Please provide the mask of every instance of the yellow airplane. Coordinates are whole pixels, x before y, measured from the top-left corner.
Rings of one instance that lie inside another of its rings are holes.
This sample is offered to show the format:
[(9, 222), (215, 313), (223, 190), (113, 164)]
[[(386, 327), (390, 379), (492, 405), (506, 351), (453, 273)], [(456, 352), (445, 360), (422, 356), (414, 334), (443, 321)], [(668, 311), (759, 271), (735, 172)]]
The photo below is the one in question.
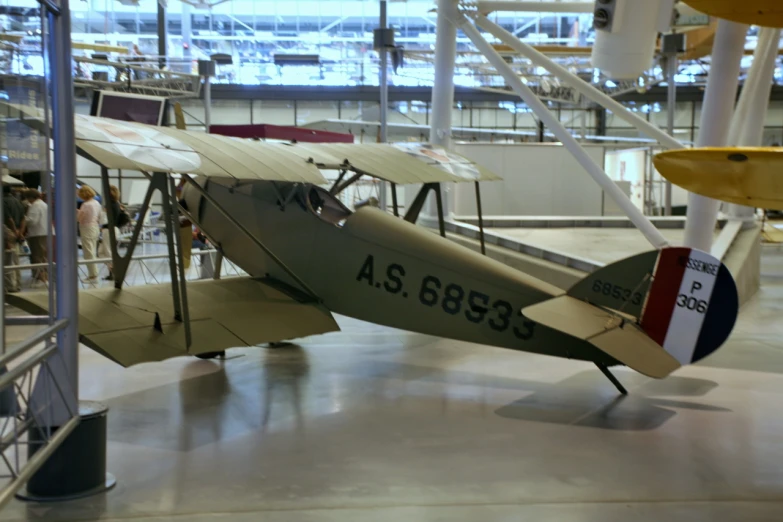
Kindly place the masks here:
[[(626, 392), (607, 367), (622, 364), (650, 377), (663, 378), (681, 366), (700, 360), (721, 346), (733, 328), (739, 306), (735, 284), (727, 268), (710, 254), (686, 248), (667, 248), (637, 255), (599, 269), (565, 291), (414, 225), (429, 190), (436, 183), (500, 179), (470, 161), (441, 148), (420, 144), (301, 144), (267, 143), (79, 115), (74, 118), (77, 152), (101, 165), (108, 189), (108, 169), (140, 170), (152, 179), (141, 213), (157, 189), (161, 192), (172, 273), (172, 283), (122, 288), (128, 260), (142, 227), (137, 223), (128, 252), (121, 258), (112, 237), (115, 288), (80, 291), (79, 332), (83, 343), (124, 366), (186, 355), (211, 357), (229, 348), (298, 338), (338, 330), (332, 312), (382, 325), (463, 341), (595, 363), (622, 393)], [(182, 266), (182, 249), (175, 246), (178, 209), (201, 228), (220, 253), (243, 269), (249, 276), (186, 283)], [(395, 183), (424, 183), (403, 219), (368, 205), (349, 210), (335, 195), (365, 174)], [(47, 293), (26, 292), (7, 296), (8, 302), (31, 313), (43, 313), (49, 304)], [(10, 111), (32, 126), (42, 125), (38, 112), (16, 106)], [(182, 173), (186, 182), (179, 196), (168, 173)], [(340, 177), (331, 185), (322, 175), (325, 170), (340, 170)]]
[(744, 24), (772, 27), (783, 27), (783, 3), (779, 0), (746, 0), (742, 1), (734, 0), (684, 0), (685, 3), (697, 10), (709, 15)]
[(745, 147), (707, 147), (666, 151), (656, 155), (653, 160), (655, 167), (664, 178), (685, 189), (700, 195), (726, 202), (767, 209), (783, 210), (783, 148)]

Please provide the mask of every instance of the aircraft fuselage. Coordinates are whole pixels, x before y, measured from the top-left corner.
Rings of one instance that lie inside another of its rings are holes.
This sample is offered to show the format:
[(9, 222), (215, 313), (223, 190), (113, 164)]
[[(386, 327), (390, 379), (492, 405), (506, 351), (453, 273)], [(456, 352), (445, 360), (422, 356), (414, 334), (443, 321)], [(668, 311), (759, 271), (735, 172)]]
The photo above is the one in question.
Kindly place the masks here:
[[(521, 314), (521, 309), (563, 293), (559, 289), (438, 236), (432, 232), (374, 208), (364, 207), (351, 213), (319, 187), (266, 181), (245, 183), (232, 187), (233, 181), (211, 179), (200, 182), (212, 199), (245, 227), (311, 289), (327, 308), (337, 313), (378, 324), (435, 336), (513, 349), (613, 364), (614, 360), (588, 343), (531, 321)], [(220, 245), (226, 257), (254, 277), (269, 277), (297, 288), (302, 287), (195, 189), (187, 186), (182, 196), (199, 226)], [(280, 199), (289, 201), (281, 206)]]

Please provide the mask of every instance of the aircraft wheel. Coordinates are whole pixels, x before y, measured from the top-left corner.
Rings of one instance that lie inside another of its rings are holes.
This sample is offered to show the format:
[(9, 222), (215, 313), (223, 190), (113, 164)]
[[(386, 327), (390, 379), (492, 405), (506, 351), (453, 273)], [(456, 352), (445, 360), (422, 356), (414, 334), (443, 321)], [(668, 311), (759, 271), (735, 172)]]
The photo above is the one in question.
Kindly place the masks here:
[(227, 351), (223, 350), (221, 351), (211, 352), (207, 352), (199, 354), (196, 355), (197, 358), (206, 360), (225, 357), (226, 352)]

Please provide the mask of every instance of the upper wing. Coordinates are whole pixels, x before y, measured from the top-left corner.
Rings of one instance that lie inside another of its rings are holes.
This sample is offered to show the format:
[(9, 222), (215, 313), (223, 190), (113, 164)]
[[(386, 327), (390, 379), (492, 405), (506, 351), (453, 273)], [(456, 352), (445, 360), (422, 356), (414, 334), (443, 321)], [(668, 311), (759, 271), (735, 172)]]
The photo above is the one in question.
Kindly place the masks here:
[[(441, 148), (425, 144), (287, 144), (238, 139), (218, 135), (81, 115), (75, 115), (76, 146), (81, 154), (108, 168), (157, 172), (185, 173), (242, 180), (257, 180), (303, 182), (322, 185), (328, 182), (321, 173), (320, 168), (346, 168), (399, 184), (497, 180), (498, 176), (461, 156)], [(28, 124), (39, 129), (43, 128), (42, 113), (38, 109), (0, 102), (0, 106), (8, 111), (10, 117), (21, 117)]]
[[(74, 124), (76, 146), (79, 153), (107, 168), (159, 172), (181, 173), (246, 180), (261, 180), (300, 182), (323, 184), (327, 182), (317, 166), (273, 144), (228, 138), (222, 136), (83, 115), (75, 115)], [(44, 127), (43, 112), (37, 108), (0, 102), (0, 108), (11, 118), (20, 118), (27, 124), (41, 131)]]
[[(192, 337), (192, 344), (188, 350), (185, 343), (184, 324), (174, 319), (171, 288), (168, 283), (135, 287), (85, 290), (79, 293), (79, 331), (81, 340), (84, 344), (124, 366), (167, 359), (173, 357), (219, 351), (232, 347), (251, 346), (266, 342), (274, 342), (339, 330), (330, 312), (320, 305), (298, 302), (261, 281), (244, 277), (230, 279), (189, 282), (187, 288)], [(9, 303), (33, 314), (45, 313), (48, 308), (47, 292), (8, 294), (7, 299)], [(156, 313), (160, 318), (162, 332), (154, 328)]]
[(320, 165), (345, 165), (371, 176), (399, 184), (450, 182), (486, 181), (501, 180), (499, 176), (464, 157), (440, 147), (421, 143), (375, 144), (357, 144), (335, 143), (323, 144), (304, 143), (289, 147), (292, 152), (307, 158)]
[(116, 120), (77, 115), (75, 119), (76, 144), (82, 151), (107, 168), (120, 168), (146, 171), (188, 173), (213, 177), (235, 178), (241, 180), (262, 180), (300, 182), (323, 184), (327, 181), (316, 166), (272, 144), (231, 138), (199, 132), (152, 126)]

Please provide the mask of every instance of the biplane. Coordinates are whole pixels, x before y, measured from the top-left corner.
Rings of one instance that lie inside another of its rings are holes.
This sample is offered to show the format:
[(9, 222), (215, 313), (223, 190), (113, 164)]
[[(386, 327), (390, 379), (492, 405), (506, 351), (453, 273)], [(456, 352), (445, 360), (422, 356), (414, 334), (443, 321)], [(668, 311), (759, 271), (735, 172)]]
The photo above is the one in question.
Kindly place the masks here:
[[(438, 183), (490, 181), (499, 177), (470, 161), (438, 147), (419, 144), (297, 144), (260, 142), (77, 115), (75, 127), (77, 153), (102, 166), (104, 188), (108, 190), (108, 169), (139, 170), (151, 179), (141, 213), (148, 208), (154, 192), (161, 191), (172, 283), (124, 288), (125, 273), (142, 225), (136, 224), (126, 255), (120, 256), (112, 233), (115, 288), (82, 290), (79, 297), (79, 330), (82, 343), (124, 366), (187, 355), (210, 357), (232, 348), (299, 338), (339, 330), (332, 313), (428, 335), (595, 363), (622, 393), (627, 393), (608, 368), (622, 364), (650, 377), (663, 378), (681, 366), (702, 359), (723, 344), (733, 328), (739, 306), (733, 276), (720, 261), (703, 252), (685, 248), (666, 248), (637, 255), (594, 271), (566, 292), (414, 224), (430, 191), (439, 195)], [(241, 267), (248, 276), (185, 282), (182, 251), (176, 240), (179, 212), (198, 225), (224, 257)], [(421, 189), (402, 217), (368, 205), (350, 210), (336, 195), (362, 176), (370, 176), (396, 184), (421, 184)], [(49, 307), (46, 293), (26, 292), (7, 297), (10, 303), (31, 313), (42, 313)], [(34, 127), (43, 124), (39, 112), (14, 105), (8, 113)], [(180, 173), (187, 182), (178, 195), (171, 174)], [(340, 172), (335, 182), (326, 183), (325, 170)]]

